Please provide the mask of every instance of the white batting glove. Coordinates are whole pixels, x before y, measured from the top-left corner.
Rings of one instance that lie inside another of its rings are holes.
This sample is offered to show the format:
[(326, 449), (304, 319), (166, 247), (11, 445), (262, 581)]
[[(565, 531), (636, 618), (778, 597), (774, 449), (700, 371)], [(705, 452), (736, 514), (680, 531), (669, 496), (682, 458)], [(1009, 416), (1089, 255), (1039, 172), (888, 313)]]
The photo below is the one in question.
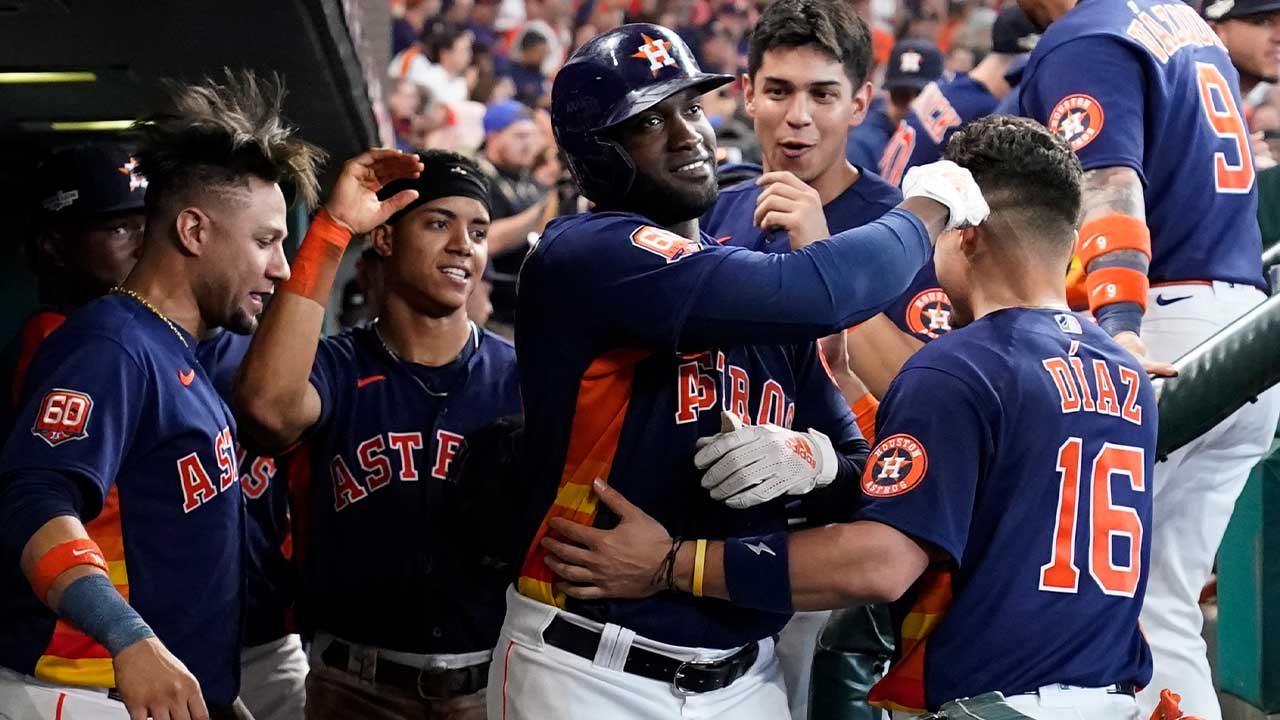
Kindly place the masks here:
[(699, 440), (694, 462), (698, 468), (706, 470), (701, 483), (709, 491), (712, 498), (734, 509), (741, 509), (761, 504), (784, 494), (799, 495), (829, 485), (836, 477), (837, 463), (834, 449), (829, 439), (819, 431), (798, 432), (769, 424), (741, 428)]
[(926, 197), (947, 206), (949, 214), (946, 230), (976, 226), (986, 219), (991, 211), (970, 172), (950, 161), (943, 160), (911, 168), (906, 174), (902, 182), (903, 198)]

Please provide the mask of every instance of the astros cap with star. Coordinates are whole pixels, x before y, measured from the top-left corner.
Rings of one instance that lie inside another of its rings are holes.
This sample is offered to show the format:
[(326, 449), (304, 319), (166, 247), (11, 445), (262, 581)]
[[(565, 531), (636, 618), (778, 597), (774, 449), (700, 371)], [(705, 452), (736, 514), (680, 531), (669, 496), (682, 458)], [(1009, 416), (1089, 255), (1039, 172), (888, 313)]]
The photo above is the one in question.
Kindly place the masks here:
[(890, 90), (901, 88), (920, 90), (929, 83), (938, 79), (942, 76), (944, 68), (944, 59), (942, 53), (935, 44), (927, 40), (913, 38), (900, 41), (893, 48), (887, 65), (883, 88)]
[(147, 181), (137, 170), (137, 161), (124, 146), (116, 143), (97, 143), (72, 146), (55, 151), (36, 171), (35, 200), (37, 216), (45, 221), (84, 220), (121, 213), (143, 210)]

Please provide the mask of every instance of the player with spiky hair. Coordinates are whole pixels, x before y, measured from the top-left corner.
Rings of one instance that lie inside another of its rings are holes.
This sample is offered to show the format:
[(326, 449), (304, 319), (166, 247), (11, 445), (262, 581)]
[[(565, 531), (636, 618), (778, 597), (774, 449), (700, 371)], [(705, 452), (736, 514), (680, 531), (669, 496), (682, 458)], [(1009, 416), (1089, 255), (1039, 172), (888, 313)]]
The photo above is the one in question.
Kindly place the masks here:
[[(264, 300), (290, 273), (282, 250), (288, 194), (314, 202), (321, 151), (297, 139), (279, 115), (284, 92), (279, 79), (227, 72), (222, 78), (173, 89), (173, 109), (137, 126), (141, 169), (149, 179), (143, 249), (125, 283), (76, 312), (46, 341), (30, 367), (16, 427), (0, 454), (0, 708), (17, 720), (71, 717), (195, 720), (231, 714), (239, 689), (243, 517), (231, 414), (195, 355), (196, 341), (214, 328), (252, 331)], [(106, 518), (87, 533), (85, 522)]]

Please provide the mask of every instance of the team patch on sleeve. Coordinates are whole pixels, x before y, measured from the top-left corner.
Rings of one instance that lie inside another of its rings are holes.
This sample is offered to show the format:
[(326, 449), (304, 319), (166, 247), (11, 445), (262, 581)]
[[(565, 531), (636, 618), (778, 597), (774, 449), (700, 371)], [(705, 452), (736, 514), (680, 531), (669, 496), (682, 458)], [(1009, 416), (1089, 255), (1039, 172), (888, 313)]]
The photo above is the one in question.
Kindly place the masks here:
[(906, 307), (906, 324), (913, 332), (934, 339), (951, 330), (950, 320), (952, 313), (952, 307), (948, 295), (940, 288), (932, 288), (918, 293)]
[(696, 252), (701, 249), (701, 245), (686, 238), (664, 229), (646, 225), (639, 227), (630, 234), (631, 242), (634, 246), (663, 257), (669, 263)]
[(877, 498), (901, 495), (915, 488), (923, 478), (928, 466), (927, 454), (923, 445), (912, 436), (905, 434), (895, 434), (881, 441), (869, 456), (862, 479), (862, 488), (866, 495)]
[(1079, 151), (1097, 137), (1104, 125), (1104, 113), (1101, 104), (1091, 96), (1083, 94), (1072, 94), (1062, 99), (1054, 108), (1047, 123), (1048, 129), (1066, 140), (1074, 151)]
[(71, 390), (56, 388), (46, 394), (41, 404), (32, 432), (51, 446), (56, 446), (64, 442), (82, 439), (88, 435), (87, 428), (93, 404), (92, 398), (88, 394)]

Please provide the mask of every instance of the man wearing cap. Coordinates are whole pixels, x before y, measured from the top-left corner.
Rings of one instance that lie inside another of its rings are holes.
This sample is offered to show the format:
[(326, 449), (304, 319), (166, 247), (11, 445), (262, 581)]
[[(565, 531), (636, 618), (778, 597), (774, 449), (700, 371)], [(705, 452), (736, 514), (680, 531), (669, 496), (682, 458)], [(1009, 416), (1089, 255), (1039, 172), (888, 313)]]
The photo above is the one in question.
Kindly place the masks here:
[(25, 247), (37, 278), (40, 305), (0, 356), (0, 388), (6, 395), (0, 406), (1, 429), (7, 434), (29, 364), (41, 342), (63, 322), (69, 312), (121, 284), (136, 262), (145, 225), (144, 202), (147, 182), (136, 170), (136, 161), (122, 146), (115, 144), (74, 146), (54, 153), (39, 169), (37, 183), (36, 228)]
[(1275, 83), (1280, 79), (1280, 0), (1207, 0), (1203, 5), (1201, 13), (1227, 49), (1232, 62), (1239, 74), (1240, 93), (1247, 96), (1260, 82)]
[(943, 76), (944, 57), (935, 44), (927, 40), (915, 38), (900, 41), (891, 52), (883, 85), (884, 93), (872, 101), (865, 120), (859, 125), (850, 129), (846, 150), (847, 159), (857, 167), (876, 169), (887, 145), (899, 123), (907, 116), (912, 102), (921, 92), (925, 86)]
[[(417, 179), (396, 181), (383, 188), (373, 176), (360, 190), (369, 204), (407, 190), (417, 197), (377, 226), (342, 225), (338, 212), (317, 214), (295, 262), (295, 273), (311, 278), (305, 295), (287, 287), (275, 299), (242, 365), (234, 396), (243, 437), (268, 451), (297, 444), (291, 462), (311, 469), (294, 477), (295, 533), (303, 574), (300, 605), (304, 627), (314, 632), (307, 692), (307, 718), (482, 718), (488, 667), (504, 612), (503, 583), (490, 584), (468, 558), (469, 545), (444, 530), (457, 509), (456, 487), (445, 480), (452, 460), (468, 433), (520, 410), (513, 345), (468, 321), (465, 307), (486, 265), (490, 194), (476, 164), (454, 153), (435, 150), (420, 154), (423, 169)], [(320, 341), (326, 298), (351, 231), (367, 232), (384, 268), (379, 315), (375, 322)]]
[(482, 156), (476, 161), (489, 184), (493, 225), (490, 229), (489, 246), (494, 268), (489, 275), (493, 283), (494, 320), (509, 325), (514, 322), (515, 292), (515, 278), (528, 247), (530, 234), (540, 231), (550, 194), (547, 189), (535, 181), (531, 174), (537, 156), (545, 142), (529, 108), (518, 101), (510, 100), (493, 104), (486, 111), (483, 122), (485, 137)]

